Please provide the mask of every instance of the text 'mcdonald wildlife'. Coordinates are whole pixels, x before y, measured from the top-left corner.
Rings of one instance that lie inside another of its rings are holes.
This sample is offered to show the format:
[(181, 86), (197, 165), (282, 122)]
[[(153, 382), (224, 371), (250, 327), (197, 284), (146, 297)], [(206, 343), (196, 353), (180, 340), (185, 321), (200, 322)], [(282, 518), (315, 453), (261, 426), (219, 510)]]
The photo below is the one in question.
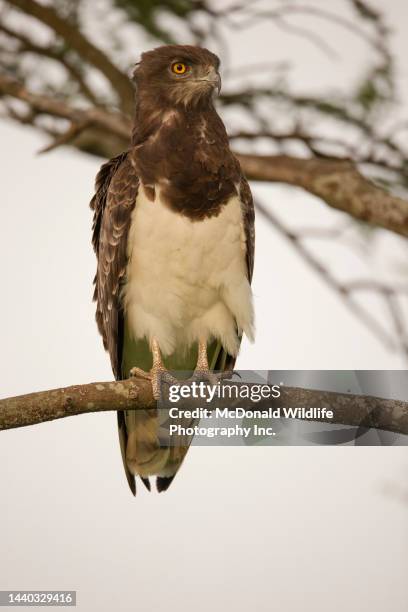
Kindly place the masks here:
[[(136, 91), (136, 110), (130, 148), (103, 165), (96, 178), (96, 192), (91, 202), (94, 212), (93, 243), (97, 258), (94, 298), (97, 304), (96, 319), (105, 347), (109, 352), (115, 377), (122, 380), (134, 375), (151, 379), (154, 396), (159, 397), (161, 380), (174, 381), (169, 371), (191, 371), (211, 381), (215, 380), (214, 370), (223, 372), (233, 369), (243, 333), (253, 340), (254, 322), (251, 289), (254, 255), (254, 210), (251, 192), (237, 160), (230, 149), (225, 127), (214, 106), (214, 93), (220, 91), (219, 58), (206, 49), (192, 46), (168, 45), (144, 53), (134, 72)], [(118, 413), (119, 434), (125, 471), (132, 493), (136, 492), (135, 475), (140, 477), (149, 489), (149, 477), (156, 476), (158, 491), (167, 489), (184, 459), (187, 447), (162, 447), (158, 438), (158, 426), (151, 409)]]

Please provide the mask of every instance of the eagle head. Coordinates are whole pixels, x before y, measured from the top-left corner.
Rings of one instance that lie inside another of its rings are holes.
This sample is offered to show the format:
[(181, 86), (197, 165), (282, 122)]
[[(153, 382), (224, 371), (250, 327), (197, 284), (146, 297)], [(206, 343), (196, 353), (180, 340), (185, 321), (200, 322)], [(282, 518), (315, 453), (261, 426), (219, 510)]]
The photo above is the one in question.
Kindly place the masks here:
[(211, 99), (214, 90), (220, 93), (221, 79), (218, 71), (220, 63), (219, 58), (207, 49), (196, 46), (182, 45), (168, 45), (159, 47), (142, 54), (141, 61), (137, 64), (133, 75), (138, 95), (148, 95), (149, 99), (153, 96), (155, 100), (169, 104), (173, 106), (182, 105), (186, 107)]

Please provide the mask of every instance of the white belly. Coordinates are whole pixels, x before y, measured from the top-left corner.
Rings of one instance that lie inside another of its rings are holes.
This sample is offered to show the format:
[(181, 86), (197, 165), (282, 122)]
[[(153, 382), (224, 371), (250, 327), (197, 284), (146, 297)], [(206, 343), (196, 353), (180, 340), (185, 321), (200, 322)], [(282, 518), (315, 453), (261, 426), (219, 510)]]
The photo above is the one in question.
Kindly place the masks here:
[(251, 340), (253, 336), (253, 311), (250, 285), (247, 279), (245, 254), (246, 246), (239, 198), (235, 196), (225, 205), (219, 215), (202, 221), (191, 221), (186, 217), (176, 213), (160, 202), (160, 196), (153, 202), (146, 197), (144, 190), (140, 188), (132, 218), (128, 239), (128, 257), (127, 280), (123, 295), (126, 316), (130, 331), (134, 338), (156, 338), (164, 355), (171, 355), (177, 347), (188, 346), (199, 340), (219, 339), (226, 350), (232, 355), (236, 356), (239, 346), (238, 334), (243, 331)]

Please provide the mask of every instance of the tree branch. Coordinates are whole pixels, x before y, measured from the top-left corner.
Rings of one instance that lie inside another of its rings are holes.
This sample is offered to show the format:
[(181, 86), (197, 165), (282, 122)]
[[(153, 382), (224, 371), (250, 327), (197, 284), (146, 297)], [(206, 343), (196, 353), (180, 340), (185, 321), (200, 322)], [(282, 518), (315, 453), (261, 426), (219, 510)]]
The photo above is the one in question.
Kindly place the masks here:
[(20, 44), (17, 53), (20, 55), (24, 53), (31, 53), (36, 55), (45, 57), (54, 61), (63, 66), (66, 70), (78, 84), (81, 91), (88, 100), (96, 106), (98, 104), (96, 96), (86, 82), (78, 67), (68, 60), (66, 54), (61, 50), (56, 49), (52, 46), (42, 46), (35, 43), (30, 39), (19, 32), (8, 27), (0, 23), (0, 31), (10, 38), (17, 40)]
[[(296, 233), (286, 228), (282, 222), (273, 214), (271, 210), (258, 200), (256, 203), (257, 210), (270, 222), (273, 227), (283, 235), (286, 239), (290, 241), (293, 247), (314, 272), (318, 274), (323, 281), (332, 291), (336, 292), (345, 305), (378, 339), (381, 342), (389, 349), (395, 349), (394, 341), (391, 335), (383, 324), (377, 321), (369, 309), (362, 307), (354, 298), (354, 292), (368, 286), (360, 283), (356, 285), (351, 282), (346, 284), (338, 281), (332, 273), (306, 246), (303, 241), (304, 237), (301, 232)], [(377, 283), (374, 285), (377, 291), (384, 299), (389, 309), (390, 307), (390, 300), (396, 296), (397, 291)], [(402, 321), (400, 321), (401, 328), (397, 330), (397, 338), (401, 336), (405, 339), (405, 333)], [(394, 321), (396, 317), (392, 317)]]
[(9, 4), (13, 5), (20, 9), (25, 13), (39, 20), (50, 28), (66, 42), (67, 46), (76, 51), (83, 60), (98, 69), (108, 80), (118, 95), (121, 102), (121, 106), (124, 113), (130, 116), (133, 112), (134, 98), (134, 91), (131, 83), (126, 75), (110, 61), (107, 55), (94, 45), (75, 27), (70, 24), (69, 21), (62, 19), (54, 9), (39, 3), (34, 0), (8, 0)]
[[(0, 430), (16, 428), (76, 415), (95, 412), (146, 409), (155, 409), (157, 405), (153, 397), (150, 381), (134, 378), (122, 381), (91, 383), (29, 394), (0, 400)], [(354, 426), (370, 427), (400, 434), (408, 435), (408, 402), (360, 395), (346, 394), (281, 386), (281, 395), (279, 400), (264, 399), (255, 403), (243, 398), (235, 400), (225, 399), (217, 400), (217, 407), (233, 410), (239, 406), (248, 410), (268, 408), (273, 404), (289, 408), (308, 408), (325, 407), (334, 411), (334, 418), (312, 419), (317, 421)], [(189, 399), (184, 401), (189, 408), (199, 405), (200, 400)], [(238, 386), (246, 383), (233, 383)], [(176, 407), (182, 407), (179, 402)]]
[(122, 138), (128, 142), (130, 138), (130, 122), (122, 114), (105, 111), (96, 107), (84, 110), (76, 109), (69, 105), (65, 102), (49, 96), (32, 93), (12, 77), (5, 75), (0, 75), (0, 95), (7, 95), (23, 101), (29, 104), (31, 108), (40, 113), (48, 114), (55, 117), (67, 119), (73, 123), (81, 123), (83, 129), (87, 126), (92, 125), (96, 125)]
[(248, 178), (255, 180), (285, 183), (300, 187), (322, 199), (330, 206), (348, 213), (357, 219), (395, 232), (404, 236), (408, 236), (408, 202), (387, 192), (364, 177), (350, 161), (323, 159), (302, 159), (284, 155), (269, 156), (238, 154), (238, 158)]
[(80, 385), (8, 398), (0, 400), (0, 430), (25, 426), (70, 416), (92, 412), (115, 410), (131, 410), (139, 407), (156, 408), (156, 403), (152, 395), (150, 382), (133, 379), (121, 382), (105, 382)]

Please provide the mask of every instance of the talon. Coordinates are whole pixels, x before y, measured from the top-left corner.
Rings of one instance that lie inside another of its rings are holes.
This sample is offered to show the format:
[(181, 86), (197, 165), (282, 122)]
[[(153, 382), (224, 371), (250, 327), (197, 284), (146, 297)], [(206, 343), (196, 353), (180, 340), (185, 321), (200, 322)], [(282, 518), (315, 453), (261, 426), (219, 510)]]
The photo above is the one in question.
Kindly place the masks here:
[(180, 385), (180, 381), (169, 373), (169, 371), (165, 369), (163, 369), (161, 373), (161, 377), (164, 382), (170, 385), (173, 384), (175, 384)]
[[(229, 379), (233, 378), (233, 377), (236, 372), (235, 372), (232, 370), (225, 370), (227, 371), (221, 372), (219, 374), (219, 378), (220, 380)], [(240, 377), (238, 378), (242, 378), (238, 373), (236, 374)]]
[(148, 372), (147, 372), (137, 367), (133, 367), (130, 371), (130, 377), (136, 377), (151, 381), (152, 389), (153, 396), (156, 401), (161, 398), (161, 384), (162, 380), (166, 382), (167, 377), (164, 375), (168, 374), (167, 370), (161, 367), (154, 367)]
[(132, 367), (129, 373), (130, 378), (131, 377), (137, 377), (142, 378), (147, 380), (151, 380), (152, 376), (151, 377), (151, 372), (147, 372), (142, 369), (137, 367)]
[(231, 378), (233, 373), (231, 371), (215, 372), (209, 370), (198, 370), (196, 369), (193, 374), (190, 380), (193, 381), (201, 381), (207, 380), (210, 384), (215, 385), (222, 380)]
[(161, 394), (160, 373), (162, 371), (157, 368), (153, 368), (148, 373), (142, 369), (137, 367), (132, 367), (129, 373), (130, 377), (142, 378), (142, 379), (151, 381), (152, 387), (153, 396), (156, 401), (161, 398)]
[(156, 400), (162, 399), (161, 398), (162, 381), (168, 385), (179, 384), (181, 382), (171, 375), (166, 368), (162, 367), (160, 369), (156, 369), (152, 374), (152, 385), (153, 395)]

